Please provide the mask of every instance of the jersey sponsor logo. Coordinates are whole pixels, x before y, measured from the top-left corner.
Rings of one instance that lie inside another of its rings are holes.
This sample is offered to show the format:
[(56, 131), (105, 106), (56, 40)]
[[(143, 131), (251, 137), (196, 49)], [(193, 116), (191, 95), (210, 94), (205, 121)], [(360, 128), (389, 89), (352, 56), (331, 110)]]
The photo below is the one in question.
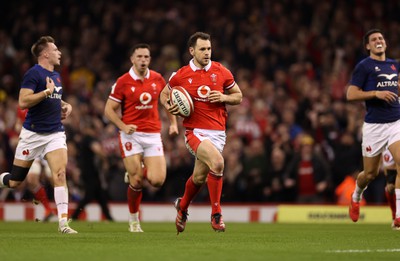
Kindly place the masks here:
[(61, 100), (62, 99), (62, 95), (54, 92), (49, 96), (49, 98), (54, 99), (60, 99)]
[(189, 78), (188, 81), (190, 84), (192, 83), (193, 79), (191, 78)]
[(378, 77), (385, 78), (386, 80), (378, 82), (377, 85), (377, 87), (397, 87), (398, 85), (398, 81), (396, 80), (391, 80), (397, 76), (397, 74), (379, 74)]
[(396, 74), (379, 74), (378, 77), (383, 77), (390, 81), (395, 77), (398, 75)]
[(152, 98), (151, 94), (147, 93), (148, 92), (143, 92), (140, 96), (140, 102), (145, 105), (149, 103), (150, 101), (151, 103)]
[(139, 99), (141, 103), (142, 104), (134, 107), (138, 110), (152, 109), (153, 107), (153, 105), (149, 104), (152, 100), (152, 96), (148, 92), (144, 92), (140, 95)]
[(131, 90), (134, 94), (135, 91), (135, 88), (136, 87), (132, 86), (131, 89)]
[(376, 66), (375, 66), (375, 71), (377, 72), (382, 70), (378, 67)]
[(204, 85), (200, 86), (197, 90), (197, 93), (200, 98), (200, 99), (198, 98), (194, 98), (199, 101), (204, 101), (204, 102), (208, 101), (208, 97), (210, 93), (211, 89), (209, 86)]
[(63, 86), (55, 86), (54, 89), (53, 93), (49, 96), (49, 98), (54, 99), (60, 99), (61, 101), (62, 97), (62, 94), (57, 94), (61, 91), (62, 87)]

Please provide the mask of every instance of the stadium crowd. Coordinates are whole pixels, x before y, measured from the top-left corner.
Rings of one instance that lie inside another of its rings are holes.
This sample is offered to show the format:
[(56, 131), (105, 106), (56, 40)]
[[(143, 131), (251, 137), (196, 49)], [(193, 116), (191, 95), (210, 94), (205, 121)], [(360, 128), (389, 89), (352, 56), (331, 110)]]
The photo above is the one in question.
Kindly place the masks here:
[[(211, 34), (213, 41), (213, 59), (222, 63), (232, 71), (243, 93), (243, 101), (240, 106), (228, 107), (229, 116), (226, 145), (223, 153), (225, 160), (223, 202), (277, 202), (334, 203), (338, 199), (335, 190), (346, 177), (353, 176), (361, 169), (360, 134), (364, 112), (363, 103), (346, 103), (344, 96), (352, 68), (363, 57), (362, 36), (370, 28), (382, 29), (390, 46), (388, 57), (399, 57), (400, 51), (400, 3), (394, 0), (369, 2), (365, 0), (346, 1), (342, 0), (323, 1), (309, 0), (288, 1), (229, 0), (219, 1), (201, 0), (193, 2), (182, 1), (86, 1), (66, 0), (41, 2), (25, 1), (3, 1), (0, 5), (0, 172), (10, 169), (18, 134), (16, 128), (18, 94), (21, 80), (26, 70), (35, 63), (30, 53), (31, 44), (41, 35), (50, 35), (54, 37), (62, 53), (62, 64), (57, 70), (61, 73), (65, 100), (73, 106), (73, 114), (64, 122), (67, 134), (69, 159), (67, 170), (71, 198), (76, 201), (82, 197), (81, 173), (77, 166), (78, 154), (86, 122), (96, 119), (92, 125), (108, 157), (98, 162), (103, 188), (107, 189), (110, 201), (126, 201), (125, 171), (119, 154), (117, 129), (103, 117), (105, 103), (117, 76), (129, 70), (128, 50), (134, 43), (144, 42), (150, 44), (152, 51), (151, 69), (159, 71), (167, 81), (173, 71), (189, 62), (186, 40), (194, 31), (203, 31)], [(178, 137), (172, 138), (167, 134), (168, 119), (163, 111), (162, 117), (164, 128), (162, 134), (167, 162), (167, 180), (161, 189), (147, 188), (142, 201), (170, 202), (183, 192), (184, 183), (191, 174), (193, 160), (185, 147), (182, 128)], [(384, 201), (384, 178), (379, 178), (364, 195), (369, 203), (380, 203)], [(28, 196), (24, 190), (3, 197), (10, 200)], [(208, 195), (204, 190), (195, 200), (206, 202)]]

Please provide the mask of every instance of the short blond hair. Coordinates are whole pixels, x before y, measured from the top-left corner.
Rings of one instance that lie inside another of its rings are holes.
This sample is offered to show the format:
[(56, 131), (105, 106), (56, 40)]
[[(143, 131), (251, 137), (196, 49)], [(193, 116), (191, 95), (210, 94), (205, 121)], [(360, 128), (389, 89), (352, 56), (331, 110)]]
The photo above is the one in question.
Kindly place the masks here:
[(41, 54), (43, 50), (47, 47), (48, 43), (55, 43), (55, 41), (53, 37), (49, 36), (42, 36), (33, 44), (31, 48), (31, 52), (35, 58), (38, 58)]

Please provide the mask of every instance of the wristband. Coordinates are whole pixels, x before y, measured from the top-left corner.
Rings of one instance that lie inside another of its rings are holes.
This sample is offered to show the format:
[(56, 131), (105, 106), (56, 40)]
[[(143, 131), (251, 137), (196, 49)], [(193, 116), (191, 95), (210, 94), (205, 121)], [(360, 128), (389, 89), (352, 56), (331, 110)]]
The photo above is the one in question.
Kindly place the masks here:
[(44, 90), (45, 98), (47, 98), (51, 95), (50, 88), (49, 90), (48, 88)]

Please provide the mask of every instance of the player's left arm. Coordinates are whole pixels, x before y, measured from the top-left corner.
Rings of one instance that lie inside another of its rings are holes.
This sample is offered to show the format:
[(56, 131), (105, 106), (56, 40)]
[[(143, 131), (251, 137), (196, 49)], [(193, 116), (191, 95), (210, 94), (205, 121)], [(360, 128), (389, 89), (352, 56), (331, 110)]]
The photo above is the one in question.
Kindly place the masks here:
[(170, 122), (169, 131), (169, 135), (178, 135), (179, 133), (178, 125), (176, 116), (172, 114), (163, 106), (165, 110), (167, 113), (167, 117), (168, 117)]
[[(166, 112), (167, 116), (168, 117), (170, 122), (169, 131), (169, 135), (175, 135), (179, 134), (179, 132), (177, 122), (176, 115), (172, 114), (169, 110), (170, 106), (169, 99), (169, 89), (168, 85), (165, 85), (165, 86), (161, 93), (160, 92), (159, 101), (160, 103)], [(178, 107), (177, 105), (174, 106)]]
[(72, 105), (66, 102), (61, 100), (61, 119), (63, 120), (65, 119), (71, 114), (72, 110)]
[(237, 105), (241, 103), (242, 99), (242, 93), (238, 85), (235, 82), (235, 85), (231, 88), (225, 91), (225, 93), (221, 93), (221, 92), (215, 90), (211, 91), (208, 98), (211, 103), (218, 103), (216, 102), (232, 105)]

